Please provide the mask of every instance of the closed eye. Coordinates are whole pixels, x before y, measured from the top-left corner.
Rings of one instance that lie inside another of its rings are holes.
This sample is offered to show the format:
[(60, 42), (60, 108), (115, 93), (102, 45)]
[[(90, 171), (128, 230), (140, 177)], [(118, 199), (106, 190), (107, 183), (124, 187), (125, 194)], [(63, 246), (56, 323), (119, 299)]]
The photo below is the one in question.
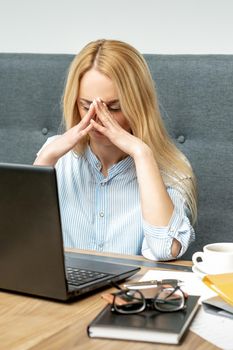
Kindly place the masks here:
[[(120, 112), (121, 110), (121, 108), (118, 101), (117, 100), (117, 104), (114, 100), (114, 102), (111, 103), (111, 102), (107, 104), (106, 102), (107, 107), (110, 112)], [(79, 101), (80, 106), (83, 110), (88, 111), (90, 107), (91, 103), (91, 102), (83, 100), (85, 101)]]
[(120, 112), (121, 110), (121, 108), (119, 107), (108, 107), (108, 110), (111, 112)]
[(90, 104), (84, 104), (80, 103), (80, 106), (83, 110), (88, 111), (90, 107)]
[(121, 107), (119, 103), (119, 101), (113, 101), (115, 102), (110, 103), (112, 102), (106, 104), (109, 111), (116, 112), (117, 112), (121, 111)]
[[(122, 109), (118, 106), (119, 107), (115, 106), (117, 107), (113, 106), (109, 106), (108, 109), (110, 112), (120, 112), (121, 110)], [(81, 103), (81, 108), (86, 111), (88, 111), (90, 107), (90, 105), (82, 105)]]

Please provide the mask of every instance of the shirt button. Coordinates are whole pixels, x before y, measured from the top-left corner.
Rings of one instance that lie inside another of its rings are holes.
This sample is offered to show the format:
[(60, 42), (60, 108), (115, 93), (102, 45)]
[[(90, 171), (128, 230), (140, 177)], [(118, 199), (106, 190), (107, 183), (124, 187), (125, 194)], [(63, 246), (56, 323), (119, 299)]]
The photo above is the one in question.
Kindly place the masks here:
[(105, 186), (105, 183), (103, 182), (102, 181), (101, 186)]
[(103, 167), (102, 166), (101, 163), (97, 163), (96, 165), (99, 170)]
[(104, 212), (100, 212), (99, 215), (100, 217), (104, 217)]

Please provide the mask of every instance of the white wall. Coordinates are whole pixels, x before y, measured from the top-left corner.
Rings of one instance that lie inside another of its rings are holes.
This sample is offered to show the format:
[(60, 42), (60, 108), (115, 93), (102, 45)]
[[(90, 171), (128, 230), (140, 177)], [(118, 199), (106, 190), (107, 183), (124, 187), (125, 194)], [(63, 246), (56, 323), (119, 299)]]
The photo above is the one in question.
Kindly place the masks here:
[(76, 53), (89, 41), (99, 38), (111, 38), (123, 40), (129, 42), (143, 53), (192, 53), (196, 54), (203, 53), (212, 53), (233, 54), (233, 0), (81, 0), (0, 0), (0, 52), (71, 53)]

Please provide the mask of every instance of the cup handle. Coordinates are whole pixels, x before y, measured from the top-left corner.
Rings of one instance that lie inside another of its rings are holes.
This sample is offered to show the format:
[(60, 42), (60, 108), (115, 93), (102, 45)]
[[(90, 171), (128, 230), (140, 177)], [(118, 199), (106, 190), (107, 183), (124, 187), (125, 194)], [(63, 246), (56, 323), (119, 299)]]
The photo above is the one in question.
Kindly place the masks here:
[(193, 254), (192, 259), (192, 260), (195, 265), (199, 263), (198, 259), (200, 258), (203, 262), (204, 258), (204, 253), (202, 252), (197, 252)]

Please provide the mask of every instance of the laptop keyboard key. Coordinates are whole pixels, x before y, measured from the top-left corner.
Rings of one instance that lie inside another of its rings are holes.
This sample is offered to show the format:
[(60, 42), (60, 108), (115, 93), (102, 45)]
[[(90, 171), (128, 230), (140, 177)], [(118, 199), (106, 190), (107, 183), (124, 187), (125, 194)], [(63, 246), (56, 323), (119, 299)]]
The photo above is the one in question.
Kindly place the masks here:
[(86, 283), (100, 279), (106, 277), (110, 276), (112, 275), (100, 272), (81, 269), (71, 267), (67, 267), (67, 276), (68, 284), (79, 286)]

